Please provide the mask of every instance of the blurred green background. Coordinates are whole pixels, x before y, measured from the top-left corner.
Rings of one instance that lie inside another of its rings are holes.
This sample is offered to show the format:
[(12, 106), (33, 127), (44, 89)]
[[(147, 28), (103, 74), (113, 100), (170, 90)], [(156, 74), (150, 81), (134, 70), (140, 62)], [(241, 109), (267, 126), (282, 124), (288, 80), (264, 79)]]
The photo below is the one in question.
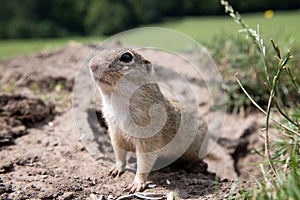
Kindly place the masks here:
[[(209, 43), (213, 42), (215, 36), (219, 34), (225, 34), (236, 33), (239, 28), (228, 16), (225, 16), (224, 10), (221, 6), (219, 0), (184, 0), (180, 1), (168, 0), (92, 0), (9, 0), (11, 1), (0, 0), (0, 58), (7, 58), (21, 54), (34, 52), (44, 49), (51, 49), (61, 47), (71, 40), (85, 43), (89, 43), (94, 41), (98, 42), (113, 34), (132, 28), (146, 26), (154, 26), (170, 28), (184, 33), (203, 43)], [(298, 26), (300, 14), (300, 0), (245, 0), (241, 1), (237, 0), (230, 1), (234, 8), (242, 13), (246, 22), (252, 26), (259, 24), (263, 27), (262, 31), (266, 36), (271, 35), (285, 42), (291, 38), (297, 42), (295, 43), (300, 43), (300, 27)]]

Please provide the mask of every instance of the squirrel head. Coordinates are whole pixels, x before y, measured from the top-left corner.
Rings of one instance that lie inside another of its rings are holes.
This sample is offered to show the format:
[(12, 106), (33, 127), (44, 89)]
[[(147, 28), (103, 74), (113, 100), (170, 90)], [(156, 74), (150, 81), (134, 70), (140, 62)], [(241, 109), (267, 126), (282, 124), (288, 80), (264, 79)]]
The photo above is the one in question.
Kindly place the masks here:
[(131, 49), (115, 49), (113, 50), (103, 50), (89, 62), (90, 71), (94, 80), (103, 92), (108, 93), (113, 91), (115, 86), (121, 78), (126, 81), (121, 84), (128, 82), (129, 83), (142, 84), (144, 81), (153, 78), (153, 70), (151, 62), (135, 51)]

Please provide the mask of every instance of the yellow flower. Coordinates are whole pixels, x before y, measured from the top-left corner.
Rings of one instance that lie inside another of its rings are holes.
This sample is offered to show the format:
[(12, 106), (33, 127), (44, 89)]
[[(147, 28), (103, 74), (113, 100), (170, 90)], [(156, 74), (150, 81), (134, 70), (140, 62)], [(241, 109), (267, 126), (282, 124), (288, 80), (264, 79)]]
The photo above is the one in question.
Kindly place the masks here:
[(264, 17), (268, 19), (272, 18), (274, 15), (274, 11), (272, 10), (266, 10), (264, 13)]

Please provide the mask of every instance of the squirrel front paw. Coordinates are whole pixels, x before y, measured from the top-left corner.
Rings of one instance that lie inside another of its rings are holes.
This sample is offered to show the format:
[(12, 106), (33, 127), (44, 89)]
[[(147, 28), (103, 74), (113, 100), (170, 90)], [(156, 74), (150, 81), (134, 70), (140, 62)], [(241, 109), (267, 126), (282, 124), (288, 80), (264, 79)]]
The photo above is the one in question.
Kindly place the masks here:
[(113, 178), (118, 176), (118, 177), (122, 175), (124, 172), (124, 168), (117, 167), (113, 166), (109, 172), (109, 176), (113, 177)]
[(142, 174), (136, 174), (134, 181), (125, 189), (131, 193), (138, 192), (144, 191), (143, 190), (146, 188), (147, 184), (146, 182), (147, 178), (147, 174), (146, 174), (140, 173)]
[(130, 194), (131, 192), (131, 194), (135, 192), (139, 192), (143, 191), (146, 187), (147, 184), (144, 182), (136, 183), (138, 182), (133, 181), (126, 189)]

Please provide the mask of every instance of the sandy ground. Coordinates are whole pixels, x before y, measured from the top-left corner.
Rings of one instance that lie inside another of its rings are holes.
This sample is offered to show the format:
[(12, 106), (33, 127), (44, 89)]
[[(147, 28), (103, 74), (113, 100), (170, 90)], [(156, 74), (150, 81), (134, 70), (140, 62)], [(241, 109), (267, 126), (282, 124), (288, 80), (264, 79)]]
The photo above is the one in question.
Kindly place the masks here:
[[(95, 88), (90, 85), (90, 79), (84, 67), (95, 47), (91, 45), (70, 44), (63, 49), (26, 56), (22, 56), (11, 60), (0, 62), (0, 74), (2, 87), (6, 89), (0, 94), (0, 199), (116, 199), (128, 194), (124, 189), (132, 180), (134, 176), (132, 170), (126, 171), (121, 177), (113, 178), (108, 176), (109, 169), (113, 164), (114, 158), (111, 145), (107, 136), (105, 124), (101, 118), (101, 102), (95, 92)], [(170, 166), (150, 174), (151, 188), (146, 189), (143, 194), (148, 193), (157, 193), (159, 197), (166, 198), (171, 191), (175, 192), (180, 199), (222, 199), (236, 194), (238, 188), (246, 188), (251, 184), (251, 180), (259, 171), (258, 167), (250, 163), (259, 161), (259, 157), (249, 151), (252, 147), (260, 148), (263, 144), (258, 135), (259, 129), (263, 127), (263, 116), (257, 113), (251, 113), (246, 116), (229, 114), (224, 112), (211, 110), (211, 102), (212, 90), (207, 89), (207, 82), (214, 79), (214, 72), (209, 68), (202, 67), (202, 76), (198, 75), (189, 68), (181, 68), (187, 65), (185, 60), (175, 59), (166, 53), (149, 50), (140, 51), (154, 63), (158, 82), (163, 86), (167, 86), (176, 94), (185, 99), (187, 104), (196, 104), (198, 110), (211, 126), (211, 131), (221, 138), (218, 143), (211, 139), (211, 151), (204, 161), (186, 166)], [(193, 98), (183, 84), (188, 80), (197, 99)], [(195, 63), (199, 62), (198, 58), (191, 54), (186, 54), (185, 58)], [(128, 155), (128, 162), (131, 167), (135, 166), (135, 155)], [(186, 79), (181, 79), (177, 74), (183, 74)], [(122, 199), (130, 199), (135, 197), (129, 196)], [(165, 90), (166, 95), (170, 90)], [(238, 179), (240, 184), (235, 184)], [(81, 130), (85, 131), (83, 136)]]

